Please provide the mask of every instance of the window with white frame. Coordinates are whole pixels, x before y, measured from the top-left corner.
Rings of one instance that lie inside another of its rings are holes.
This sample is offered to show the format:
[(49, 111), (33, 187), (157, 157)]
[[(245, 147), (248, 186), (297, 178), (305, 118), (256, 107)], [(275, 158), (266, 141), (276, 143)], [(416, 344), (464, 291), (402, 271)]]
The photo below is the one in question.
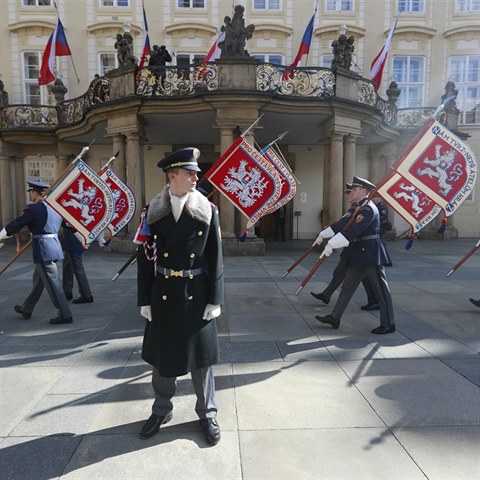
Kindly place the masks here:
[(24, 99), (25, 103), (35, 105), (44, 104), (44, 99), (42, 93), (42, 88), (38, 85), (39, 70), (41, 62), (41, 52), (23, 52), (23, 63)]
[(424, 106), (425, 60), (423, 56), (393, 56), (393, 78), (401, 92), (397, 102), (398, 108), (419, 108)]
[(205, 8), (205, 0), (177, 0), (177, 7), (180, 8)]
[(99, 72), (100, 76), (104, 76), (108, 72), (118, 67), (118, 62), (117, 55), (113, 53), (99, 53)]
[(283, 55), (275, 54), (252, 54), (252, 57), (264, 63), (269, 63), (279, 65), (283, 65)]
[(131, 0), (100, 0), (100, 6), (105, 7), (129, 7), (129, 1)]
[(449, 58), (449, 78), (453, 81), (458, 92), (456, 100), (456, 104), (460, 112), (459, 122), (462, 124), (480, 124), (480, 55), (456, 55)]
[(424, 0), (397, 0), (397, 12), (412, 13), (424, 13)]
[(321, 66), (327, 68), (331, 68), (331, 65), (334, 58), (333, 54), (325, 54), (321, 56)]
[(354, 1), (352, 0), (326, 0), (326, 6), (325, 4), (326, 11), (330, 11), (334, 12), (345, 11), (352, 12), (354, 9)]
[[(47, 159), (40, 158), (36, 159), (26, 159), (24, 164), (25, 172), (25, 178), (29, 180), (39, 181), (47, 184), (52, 185), (56, 179), (57, 175), (57, 162), (52, 159)], [(26, 195), (27, 199), (27, 203), (29, 203), (28, 192)]]
[(205, 57), (205, 54), (181, 53), (177, 53), (175, 57), (177, 67), (179, 71), (183, 71), (187, 76), (190, 71), (190, 66), (193, 64), (198, 64), (202, 62)]
[(22, 5), (25, 6), (51, 6), (52, 4), (52, 0), (22, 0)]
[(455, 5), (455, 11), (458, 12), (471, 12), (480, 11), (480, 0), (456, 0)]
[(280, 10), (281, 5), (280, 4), (280, 0), (253, 0), (253, 9), (256, 10)]

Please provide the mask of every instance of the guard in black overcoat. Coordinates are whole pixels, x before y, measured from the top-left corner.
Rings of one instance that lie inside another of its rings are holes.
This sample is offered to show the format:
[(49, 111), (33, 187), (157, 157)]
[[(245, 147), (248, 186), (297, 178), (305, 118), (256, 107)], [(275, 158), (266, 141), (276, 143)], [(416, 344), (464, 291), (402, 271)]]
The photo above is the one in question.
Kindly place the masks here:
[(42, 200), (42, 194), (49, 186), (43, 182), (27, 180), (28, 188), (32, 203), (26, 206), (21, 216), (9, 223), (0, 233), (0, 241), (19, 232), (26, 225), (32, 234), (32, 250), (35, 267), (32, 290), (22, 306), (17, 305), (13, 308), (26, 319), (30, 318), (34, 307), (41, 295), (44, 288), (46, 288), (54, 305), (58, 310), (57, 317), (50, 320), (51, 324), (72, 323), (72, 314), (62, 288), (58, 274), (57, 261), (63, 259), (63, 251), (58, 237), (58, 233), (62, 223), (62, 217), (50, 207), (47, 203)]
[[(368, 192), (376, 187), (368, 180), (355, 176), (352, 183), (352, 201), (357, 202), (359, 209), (354, 212), (349, 211), (340, 220), (329, 227), (331, 237), (322, 253), (328, 257), (336, 248), (344, 248), (344, 254), (349, 266), (337, 301), (331, 315), (316, 317), (320, 322), (330, 324), (335, 328), (339, 327), (341, 317), (362, 279), (367, 277), (378, 301), (380, 312), (380, 326), (372, 330), (372, 333), (379, 334), (391, 333), (395, 331), (393, 307), (384, 267), (389, 260), (383, 241), (380, 235), (380, 216), (375, 204), (367, 198)], [(353, 214), (353, 222), (345, 228)]]
[(199, 150), (191, 147), (173, 153), (157, 164), (167, 172), (167, 185), (149, 204), (145, 225), (140, 227), (144, 235), (148, 235), (148, 241), (138, 248), (138, 304), (141, 308), (141, 314), (147, 318), (143, 344), (142, 358), (153, 366), (152, 383), (155, 393), (152, 415), (145, 424), (140, 434), (142, 438), (148, 438), (157, 433), (161, 424), (170, 419), (173, 406), (171, 400), (175, 393), (176, 377), (191, 373), (197, 398), (196, 409), (207, 441), (214, 446), (220, 439), (220, 432), (216, 418), (217, 412), (212, 364), (218, 363), (218, 345), (217, 328), (215, 318), (221, 314), (220, 306), (224, 301), (223, 261), (218, 210), (206, 197), (196, 190)]

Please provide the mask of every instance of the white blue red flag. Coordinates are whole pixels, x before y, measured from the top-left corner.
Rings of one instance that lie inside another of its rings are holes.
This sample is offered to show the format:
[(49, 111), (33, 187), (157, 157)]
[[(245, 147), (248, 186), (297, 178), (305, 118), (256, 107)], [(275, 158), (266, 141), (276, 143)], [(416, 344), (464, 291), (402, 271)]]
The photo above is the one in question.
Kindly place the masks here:
[(77, 230), (77, 234), (83, 241), (84, 247), (88, 247), (97, 237), (101, 233), (111, 224), (114, 213), (115, 207), (113, 194), (106, 182), (99, 177), (83, 160), (77, 160), (68, 169), (61, 180), (54, 185), (44, 200), (48, 204)]
[[(308, 24), (303, 36), (296, 56), (293, 62), (289, 67), (298, 67), (300, 63), (303, 56), (309, 53), (310, 46), (313, 33), (313, 29), (315, 16), (317, 11), (316, 7), (314, 12)], [(289, 68), (284, 70), (283, 79), (289, 78), (293, 78), (293, 71)]]
[(143, 15), (146, 34), (144, 46), (140, 57), (139, 68), (143, 68), (147, 56), (150, 56), (151, 52), (148, 27), (146, 15), (145, 8), (142, 0)]
[(38, 84), (43, 85), (47, 84), (55, 80), (54, 67), (55, 57), (72, 55), (66, 38), (63, 26), (59, 18), (58, 17), (56, 26), (49, 39), (42, 57), (42, 61), (39, 73)]
[(133, 193), (130, 189), (115, 173), (111, 168), (107, 167), (100, 172), (99, 176), (109, 187), (112, 193), (114, 201), (114, 213), (111, 221), (108, 227), (111, 236), (116, 235), (121, 229), (127, 225), (132, 218), (135, 212), (136, 206), (135, 198)]
[(276, 168), (242, 137), (239, 137), (225, 153), (208, 171), (205, 176), (217, 189), (223, 195), (248, 218), (247, 228), (253, 226), (263, 215), (267, 214), (269, 210), (278, 200), (282, 191), (280, 174)]

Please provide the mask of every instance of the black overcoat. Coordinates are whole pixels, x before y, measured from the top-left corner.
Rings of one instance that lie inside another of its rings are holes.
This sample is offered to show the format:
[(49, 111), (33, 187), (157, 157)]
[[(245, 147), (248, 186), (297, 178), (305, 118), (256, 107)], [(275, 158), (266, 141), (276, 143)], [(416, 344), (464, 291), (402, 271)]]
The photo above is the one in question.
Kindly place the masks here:
[[(151, 305), (152, 320), (146, 322), (143, 344), (142, 357), (146, 362), (156, 367), (162, 376), (173, 377), (183, 375), (194, 369), (210, 366), (218, 362), (218, 342), (216, 320), (204, 321), (202, 317), (206, 304), (220, 305), (224, 303), (223, 261), (219, 222), (218, 209), (200, 193), (196, 191), (190, 193), (181, 215), (176, 223), (172, 214), (168, 186), (154, 198), (148, 207), (147, 222), (150, 233), (149, 241), (138, 249), (138, 306)], [(177, 271), (203, 268), (205, 272), (191, 277), (168, 276), (161, 272), (165, 268)], [(155, 276), (155, 262), (158, 268)]]

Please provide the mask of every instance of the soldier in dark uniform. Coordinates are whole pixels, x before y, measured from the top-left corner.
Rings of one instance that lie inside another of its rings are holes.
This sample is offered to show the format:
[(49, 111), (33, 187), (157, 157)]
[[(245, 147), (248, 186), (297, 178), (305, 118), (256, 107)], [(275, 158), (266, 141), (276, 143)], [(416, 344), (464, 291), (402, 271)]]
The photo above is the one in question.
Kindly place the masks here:
[(153, 367), (152, 384), (155, 395), (151, 416), (140, 431), (141, 438), (149, 438), (158, 432), (160, 425), (171, 419), (177, 377), (190, 373), (197, 398), (195, 409), (207, 442), (213, 446), (220, 441), (220, 431), (217, 421), (213, 365), (218, 362), (218, 344), (216, 318), (220, 315), (224, 297), (223, 263), (218, 210), (206, 197), (196, 190), (198, 167), (199, 149), (189, 147), (173, 153), (159, 162), (158, 166), (167, 173), (167, 185), (150, 203), (146, 217), (146, 227), (141, 230), (150, 239), (138, 249), (138, 304), (141, 308), (141, 314), (147, 319), (143, 341), (142, 358)]
[(384, 267), (389, 260), (380, 235), (380, 218), (378, 210), (373, 202), (367, 200), (368, 192), (376, 187), (370, 182), (360, 177), (354, 177), (352, 184), (352, 199), (360, 208), (353, 221), (347, 229), (343, 230), (353, 213), (345, 215), (337, 222), (330, 226), (333, 236), (328, 242), (323, 253), (328, 256), (337, 248), (345, 248), (344, 253), (348, 260), (348, 269), (337, 301), (331, 314), (326, 316), (316, 316), (316, 319), (323, 323), (329, 324), (335, 329), (339, 327), (340, 320), (349, 302), (363, 278), (367, 277), (378, 300), (380, 312), (380, 326), (371, 331), (375, 334), (387, 334), (395, 331), (393, 307)]
[[(339, 262), (334, 270), (332, 278), (329, 284), (322, 292), (318, 293), (311, 292), (312, 296), (326, 304), (330, 302), (331, 297), (341, 284), (345, 278), (348, 268), (348, 256), (342, 251)], [(368, 306), (372, 305), (374, 308), (365, 308), (366, 306), (360, 307), (365, 310), (373, 310), (378, 309), (377, 302), (367, 277), (364, 277), (362, 282), (368, 297)], [(345, 183), (345, 195), (346, 203), (350, 204), (350, 207), (346, 214), (346, 215), (349, 220), (356, 206), (356, 202), (351, 201), (352, 183)], [(319, 233), (314, 243), (318, 245), (325, 239), (331, 238), (334, 234), (333, 230), (326, 228)]]
[(62, 286), (67, 300), (71, 300), (73, 297), (74, 276), (77, 279), (80, 296), (72, 301), (76, 304), (93, 303), (93, 298), (87, 276), (84, 268), (82, 256), (84, 252), (83, 245), (75, 235), (76, 230), (65, 220), (62, 224), (63, 228), (63, 235), (60, 240), (64, 252), (64, 256), (62, 272)]
[(17, 305), (13, 308), (26, 319), (30, 318), (35, 305), (38, 301), (45, 286), (54, 305), (58, 310), (57, 317), (50, 320), (50, 324), (72, 323), (72, 314), (62, 288), (57, 269), (57, 261), (63, 259), (62, 247), (58, 238), (58, 232), (62, 223), (62, 217), (58, 214), (46, 203), (41, 198), (42, 194), (49, 186), (41, 182), (33, 181), (27, 181), (32, 203), (26, 206), (21, 216), (10, 223), (0, 232), (0, 241), (15, 234), (26, 225), (30, 231), (33, 238), (32, 244), (33, 258), (35, 265), (32, 290), (22, 306)]

